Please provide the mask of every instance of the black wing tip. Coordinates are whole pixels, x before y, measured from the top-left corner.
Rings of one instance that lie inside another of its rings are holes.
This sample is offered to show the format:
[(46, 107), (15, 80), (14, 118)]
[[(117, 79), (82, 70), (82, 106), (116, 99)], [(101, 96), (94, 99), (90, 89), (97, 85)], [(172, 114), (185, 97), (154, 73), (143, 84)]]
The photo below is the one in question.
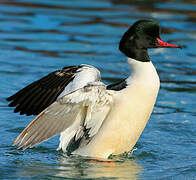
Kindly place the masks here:
[(37, 115), (37, 113), (35, 112), (30, 112), (25, 109), (22, 109), (18, 108), (17, 104), (14, 104), (14, 101), (9, 104), (7, 105), (10, 107), (14, 107), (16, 108), (12, 111), (15, 113), (20, 113), (20, 115), (27, 115), (25, 116)]
[(13, 96), (15, 95), (11, 96), (5, 99), (10, 102), (8, 105), (8, 107), (15, 107), (13, 111), (15, 113), (20, 113), (20, 115), (27, 115), (25, 116), (38, 115), (40, 113), (40, 109), (35, 111), (31, 109), (30, 109), (26, 106), (21, 107), (24, 103), (25, 102), (20, 103), (22, 102), (19, 103), (17, 98), (16, 98)]
[(8, 103), (10, 104), (7, 105), (10, 107), (14, 107), (18, 104), (14, 102), (16, 101), (9, 100), (13, 102)]
[(18, 104), (14, 101), (11, 102), (7, 105), (10, 107), (15, 107), (13, 111), (15, 113), (20, 113), (20, 115), (27, 115), (25, 116), (37, 115), (42, 111), (45, 109), (40, 109), (32, 110), (25, 107), (23, 108), (19, 105), (21, 104)]
[(12, 99), (13, 101), (12, 96), (8, 97), (7, 96), (6, 101), (12, 101)]
[(20, 115), (27, 115), (25, 116), (37, 115), (37, 114), (33, 112), (29, 112), (29, 111), (25, 109), (23, 110), (24, 109), (16, 110), (15, 108), (14, 113), (20, 113)]

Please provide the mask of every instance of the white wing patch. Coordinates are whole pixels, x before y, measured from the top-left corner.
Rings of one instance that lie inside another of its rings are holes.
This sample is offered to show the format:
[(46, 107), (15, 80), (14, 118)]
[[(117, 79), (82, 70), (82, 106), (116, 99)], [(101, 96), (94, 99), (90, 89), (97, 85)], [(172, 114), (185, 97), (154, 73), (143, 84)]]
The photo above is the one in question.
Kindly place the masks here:
[(89, 137), (93, 137), (97, 133), (103, 122), (107, 116), (112, 106), (113, 100), (113, 91), (108, 91), (103, 83), (99, 82), (94, 82), (82, 88), (64, 96), (55, 102), (39, 114), (22, 132), (16, 139), (13, 144), (19, 143), (18, 148), (24, 148), (32, 147), (36, 144), (38, 144), (50, 138), (59, 133), (63, 132), (60, 141), (61, 141), (59, 147), (65, 149), (69, 142), (72, 137), (76, 135), (77, 139), (83, 135), (82, 130), (84, 125), (89, 131), (88, 133)]
[(101, 78), (100, 76), (100, 72), (95, 67), (87, 65), (83, 65), (83, 67), (77, 70), (77, 74), (76, 72), (74, 79), (66, 86), (64, 90), (59, 96), (57, 99), (58, 99), (78, 89), (82, 88), (90, 83), (96, 82), (100, 82)]

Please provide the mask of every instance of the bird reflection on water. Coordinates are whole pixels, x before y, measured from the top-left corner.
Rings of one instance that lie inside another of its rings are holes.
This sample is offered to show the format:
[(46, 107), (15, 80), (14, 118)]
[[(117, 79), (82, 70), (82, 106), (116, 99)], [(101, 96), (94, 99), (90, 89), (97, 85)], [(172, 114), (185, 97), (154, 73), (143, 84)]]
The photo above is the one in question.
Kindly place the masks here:
[(12, 162), (15, 164), (23, 164), (22, 168), (18, 168), (15, 174), (17, 177), (24, 178), (32, 177), (37, 178), (37, 177), (48, 178), (48, 177), (55, 178), (71, 178), (75, 179), (98, 178), (130, 179), (135, 180), (140, 178), (140, 173), (144, 171), (143, 167), (138, 164), (135, 159), (125, 154), (119, 156), (111, 157), (113, 158), (108, 160), (96, 159), (91, 159), (86, 157), (76, 156), (69, 156), (61, 153), (57, 155), (57, 161), (53, 164), (39, 162), (39, 160), (32, 161), (28, 161)]
[[(107, 178), (128, 179), (138, 179), (139, 177), (139, 173), (143, 172), (143, 168), (137, 163), (135, 159), (131, 159), (131, 158), (127, 159), (126, 155), (122, 155), (125, 157), (120, 157), (118, 156), (106, 161), (107, 160), (96, 160), (84, 158), (78, 158), (77, 156), (70, 158), (64, 157), (66, 156), (61, 156), (59, 160), (59, 169), (60, 171), (54, 176), (60, 177), (81, 178), (103, 178), (103, 177)], [(72, 166), (70, 166), (70, 161), (72, 164)], [(75, 158), (75, 162), (73, 162), (74, 160)]]

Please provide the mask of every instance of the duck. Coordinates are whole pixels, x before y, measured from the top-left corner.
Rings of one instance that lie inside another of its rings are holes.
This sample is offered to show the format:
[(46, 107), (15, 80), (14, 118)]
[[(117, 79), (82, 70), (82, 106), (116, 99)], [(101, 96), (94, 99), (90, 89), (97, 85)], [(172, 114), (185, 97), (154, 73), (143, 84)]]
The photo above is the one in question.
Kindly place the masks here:
[(13, 143), (19, 149), (24, 149), (31, 148), (47, 140), (56, 135), (60, 134), (60, 141), (57, 150), (61, 150), (65, 153), (96, 158), (102, 158), (106, 159), (112, 155), (117, 155), (131, 151), (142, 133), (149, 119), (154, 107), (160, 87), (160, 80), (156, 70), (151, 61), (148, 54), (148, 49), (153, 48), (180, 48), (180, 45), (165, 43), (160, 37), (161, 26), (155, 19), (143, 19), (135, 22), (123, 35), (119, 43), (119, 50), (128, 58), (127, 62), (130, 67), (130, 76), (114, 84), (106, 85), (101, 81), (100, 71), (96, 68), (90, 65), (84, 65), (68, 66), (56, 71), (52, 72), (40, 79), (28, 85), (11, 96), (7, 98), (10, 107), (15, 107), (14, 112), (28, 115), (37, 115), (18, 136)]

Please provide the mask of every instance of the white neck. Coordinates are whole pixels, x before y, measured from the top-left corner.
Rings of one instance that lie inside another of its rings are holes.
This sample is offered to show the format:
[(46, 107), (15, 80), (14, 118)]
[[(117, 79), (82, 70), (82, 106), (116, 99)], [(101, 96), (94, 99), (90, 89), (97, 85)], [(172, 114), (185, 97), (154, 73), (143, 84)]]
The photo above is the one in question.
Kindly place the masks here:
[(128, 86), (130, 85), (134, 82), (135, 83), (141, 83), (145, 85), (153, 86), (157, 86), (155, 87), (159, 88), (160, 83), (158, 75), (155, 68), (152, 63), (151, 61), (147, 62), (141, 62), (134, 59), (128, 58), (128, 64), (129, 64), (131, 69), (131, 73), (130, 77), (126, 80)]

